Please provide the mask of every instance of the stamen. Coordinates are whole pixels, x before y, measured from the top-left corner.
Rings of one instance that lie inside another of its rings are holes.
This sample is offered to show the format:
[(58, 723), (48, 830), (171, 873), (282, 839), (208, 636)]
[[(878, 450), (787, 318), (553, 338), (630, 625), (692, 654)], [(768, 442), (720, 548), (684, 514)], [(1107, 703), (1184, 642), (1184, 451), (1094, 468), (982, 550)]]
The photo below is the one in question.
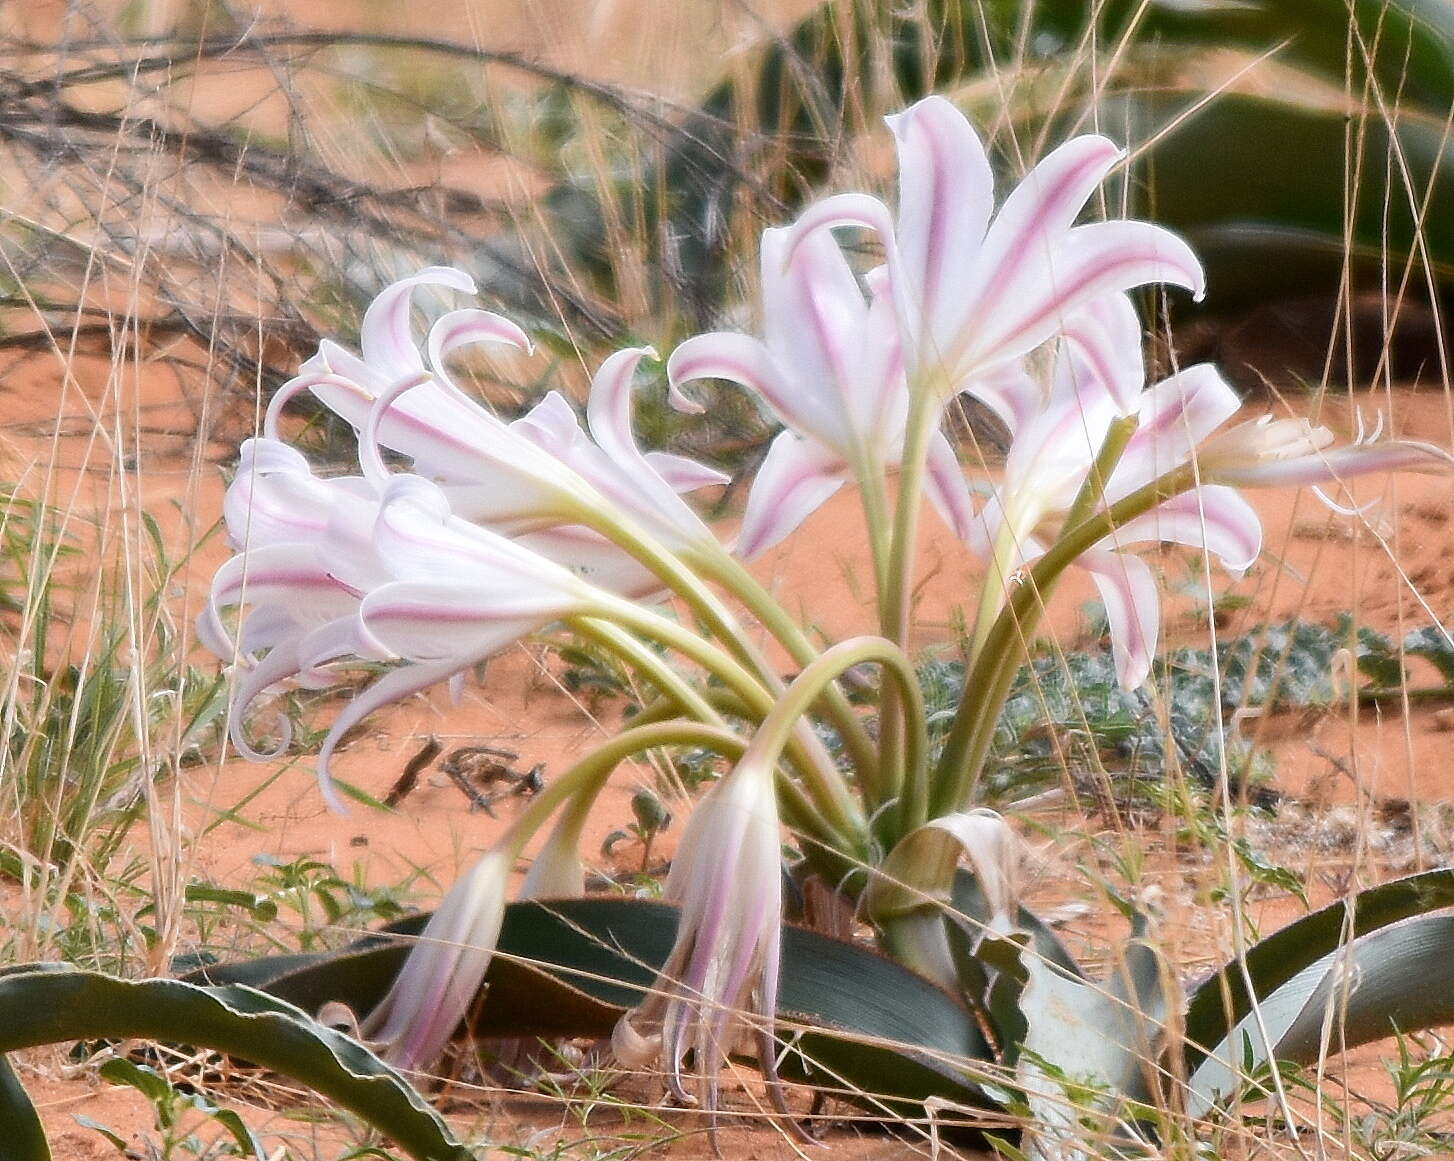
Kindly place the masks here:
[(1378, 499), (1372, 500), (1361, 506), (1344, 506), (1335, 501), (1326, 494), (1319, 485), (1314, 485), (1311, 490), (1329, 509), (1345, 517), (1361, 517), (1378, 505)]

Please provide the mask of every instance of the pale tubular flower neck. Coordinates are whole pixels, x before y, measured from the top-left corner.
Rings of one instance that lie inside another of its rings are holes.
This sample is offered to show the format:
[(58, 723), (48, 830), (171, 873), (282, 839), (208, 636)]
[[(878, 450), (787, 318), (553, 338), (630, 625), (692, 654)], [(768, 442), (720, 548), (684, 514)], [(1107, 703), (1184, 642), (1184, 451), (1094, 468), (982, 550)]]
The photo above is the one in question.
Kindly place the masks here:
[[(734, 760), (742, 752), (743, 741), (729, 731), (693, 723), (667, 722), (624, 731), (550, 782), (506, 832), (449, 891), (415, 943), (386, 998), (363, 1020), (363, 1033), (380, 1045), (385, 1059), (408, 1070), (422, 1069), (437, 1059), (476, 1000), (494, 952), (503, 919), (509, 876), (529, 840), (563, 803), (569, 803), (567, 818), (578, 803), (590, 804), (623, 759), (656, 746), (701, 745)], [(574, 834), (568, 823), (552, 838), (520, 891), (523, 899), (563, 893), (578, 894), (579, 860), (565, 845)]]
[[(734, 767), (694, 810), (666, 884), (666, 898), (683, 909), (675, 945), (647, 1001), (624, 1018), (613, 1041), (623, 1059), (644, 1062), (659, 1054), (665, 1062), (668, 1084), (679, 1099), (688, 1099), (680, 1074), (690, 1043), (702, 1076), (701, 1101), (709, 1110), (716, 1108), (717, 1074), (726, 1056), (728, 1035), (750, 996), (760, 1064), (776, 1107), (785, 1107), (775, 1069), (776, 1046), (774, 1038), (782, 917), (780, 853), (774, 771), (798, 721), (844, 669), (865, 661), (882, 661), (908, 702), (918, 688), (911, 662), (890, 641), (862, 637), (834, 647), (804, 670), (766, 716)], [(922, 708), (917, 704), (914, 759), (922, 762)]]
[(1265, 415), (1233, 427), (1207, 440), (1197, 452), (1197, 460), (1205, 477), (1231, 483), (1240, 470), (1265, 464), (1313, 456), (1334, 442), (1334, 434), (1327, 427), (1315, 426), (1305, 418), (1276, 418)]

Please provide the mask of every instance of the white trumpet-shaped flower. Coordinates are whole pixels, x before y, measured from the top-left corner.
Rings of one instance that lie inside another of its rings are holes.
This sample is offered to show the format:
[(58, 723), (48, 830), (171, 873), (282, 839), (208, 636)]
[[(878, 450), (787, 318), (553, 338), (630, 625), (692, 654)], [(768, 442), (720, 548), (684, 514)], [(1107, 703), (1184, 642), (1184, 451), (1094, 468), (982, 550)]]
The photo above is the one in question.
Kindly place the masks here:
[(699, 1102), (709, 1110), (717, 1107), (718, 1074), (744, 1022), (750, 1023), (758, 1045), (758, 1060), (778, 1101), (772, 1032), (780, 970), (782, 909), (781, 844), (772, 768), (767, 763), (745, 759), (701, 800), (689, 819), (665, 886), (665, 899), (681, 908), (676, 942), (647, 999), (619, 1022), (613, 1044), (623, 1062), (641, 1066), (660, 1056), (673, 1094), (682, 1101), (691, 1100), (681, 1076), (688, 1051), (699, 1079)]
[(366, 1039), (378, 1045), (383, 1058), (398, 1067), (411, 1071), (427, 1067), (441, 1055), (456, 1029), (475, 1003), (497, 943), (505, 911), (508, 880), (513, 860), (506, 851), (492, 847), (452, 886), (424, 927), (384, 999), (364, 1020), (360, 1030)]
[[(417, 288), (430, 285), (473, 294), (475, 284), (462, 271), (438, 266), (390, 285), (367, 309), (361, 330), (361, 356), (327, 340), (270, 403), (265, 429), (275, 436), (281, 412), (287, 401), (306, 389), (357, 429), (364, 473), (380, 487), (387, 470), (377, 450), (381, 445), (412, 459), (413, 472), (443, 487), (457, 516), (511, 534), (578, 526), (582, 513), (614, 510), (628, 515), (672, 547), (712, 537), (678, 493), (725, 482), (728, 477), (682, 456), (639, 450), (631, 426), (632, 375), (647, 349), (621, 350), (607, 360), (593, 379), (587, 404), (588, 438), (564, 396), (552, 391), (522, 418), (508, 424), (465, 393), (452, 378), (448, 364), (460, 351), (483, 344), (529, 350), (529, 341), (517, 325), (496, 314), (474, 308), (443, 314), (430, 328), (422, 352), (411, 329), (411, 296)], [(541, 551), (568, 552), (591, 544), (578, 527), (568, 536), (540, 541)], [(597, 544), (589, 554), (598, 565), (605, 551)]]
[[(406, 661), (357, 693), (337, 715), (321, 746), (316, 768), (329, 805), (341, 808), (328, 772), (337, 741), (354, 725), (379, 708), (459, 675), (517, 640), (564, 616), (595, 610), (611, 597), (567, 568), (515, 542), (454, 516), (442, 490), (414, 475), (390, 477), (380, 498), (360, 479), (318, 480), (291, 448), (261, 440), (250, 449), (228, 504), (230, 534), (262, 537), (219, 569), (201, 626), (202, 641), (224, 658), (239, 650), (248, 667), (234, 692), (231, 721), (234, 740), (243, 753), (258, 758), (241, 733), (247, 709), (260, 694), (288, 679), (317, 686), (332, 684), (337, 676), (323, 667), (352, 658)], [(234, 647), (222, 624), (220, 609), (245, 603), (251, 606)]]
[(1333, 433), (1299, 419), (1249, 421), (1215, 434), (1242, 406), (1235, 393), (1210, 364), (1190, 367), (1142, 391), (1130, 387), (1138, 377), (1127, 352), (1112, 363), (1079, 337), (1095, 326), (1107, 334), (1116, 324), (1111, 307), (1095, 304), (1099, 322), (1072, 319), (1056, 364), (1052, 388), (1038, 408), (1021, 404), (1030, 417), (1015, 432), (1004, 475), (972, 543), (1008, 572), (1040, 556), (1059, 533), (1114, 420), (1134, 414), (1137, 425), (1102, 490), (1103, 508), (1195, 459), (1200, 483), (1120, 526), (1075, 562), (1091, 574), (1105, 606), (1119, 680), (1128, 688), (1141, 684), (1149, 672), (1159, 633), (1160, 587), (1149, 565), (1127, 549), (1149, 542), (1178, 543), (1214, 554), (1230, 574), (1241, 575), (1260, 555), (1261, 520), (1235, 487), (1325, 483), (1364, 473), (1394, 470), (1449, 471), (1454, 459), (1431, 445), (1407, 441), (1377, 441), (1377, 430), (1345, 448), (1330, 449)]
[(1038, 163), (995, 211), (993, 176), (983, 145), (967, 120), (945, 98), (929, 97), (888, 120), (899, 150), (899, 190), (897, 218), (877, 199), (857, 193), (830, 197), (809, 208), (792, 228), (789, 251), (820, 230), (849, 226), (875, 230), (884, 245), (889, 288), (899, 321), (910, 382), (947, 398), (965, 390), (1000, 410), (1000, 377), (1096, 299), (1150, 282), (1170, 283), (1202, 295), (1203, 270), (1187, 244), (1173, 233), (1147, 222), (1120, 220), (1075, 224), (1085, 205), (1124, 153), (1107, 138), (1087, 134), (1063, 144)]
[[(684, 409), (700, 409), (679, 392), (682, 384), (693, 379), (720, 378), (740, 383), (756, 393), (788, 429), (775, 438), (751, 488), (736, 549), (748, 559), (783, 539), (848, 480), (880, 477), (902, 459), (909, 397), (892, 303), (880, 292), (867, 301), (839, 248), (825, 233), (804, 238), (789, 257), (789, 231), (769, 228), (762, 237), (761, 266), (764, 339), (727, 332), (690, 337), (674, 351), (667, 364), (675, 404)], [(968, 491), (950, 442), (936, 429), (929, 446), (926, 490), (931, 501), (957, 535), (966, 536), (973, 517)]]

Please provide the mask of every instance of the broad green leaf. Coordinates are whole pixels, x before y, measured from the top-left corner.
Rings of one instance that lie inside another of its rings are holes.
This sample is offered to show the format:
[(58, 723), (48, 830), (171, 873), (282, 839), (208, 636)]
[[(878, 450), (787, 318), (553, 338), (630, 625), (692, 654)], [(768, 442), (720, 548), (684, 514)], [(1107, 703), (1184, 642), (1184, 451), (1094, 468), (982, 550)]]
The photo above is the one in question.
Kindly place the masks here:
[(1214, 1103), (1232, 1094), (1249, 1071), (1260, 1068), (1269, 1058), (1303, 1064), (1314, 1063), (1325, 1050), (1335, 1052), (1400, 1032), (1405, 1033), (1454, 1022), (1454, 915), (1416, 917), (1376, 931), (1327, 952), (1260, 1000), (1257, 1019), (1249, 1013), (1191, 1074), (1188, 1113), (1201, 1117)]
[[(1454, 905), (1454, 869), (1438, 869), (1390, 881), (1339, 901), (1290, 924), (1250, 948), (1245, 957), (1246, 973), (1258, 997), (1270, 996), (1314, 963), (1337, 949), (1348, 933), (1355, 939), (1401, 920)], [(1195, 988), (1190, 995), (1185, 1028), (1188, 1073), (1196, 1070), (1210, 1047), (1219, 1043), (1248, 1013), (1251, 1007), (1241, 964), (1234, 960)]]
[[(871, 1110), (888, 1114), (918, 1105), (932, 1096), (981, 1107), (990, 1103), (971, 1076), (992, 1055), (972, 1015), (958, 1000), (928, 980), (865, 946), (789, 926), (785, 930), (778, 1012), (793, 1047), (781, 1065), (783, 1074), (825, 1087), (843, 1088)], [(657, 901), (615, 898), (517, 902), (507, 907), (497, 949), (486, 979), (488, 991), (474, 1018), (473, 1034), (489, 1038), (608, 1037), (622, 1012), (639, 1002), (673, 947), (677, 909)], [(193, 977), (220, 982), (244, 979), (311, 1012), (332, 1000), (364, 1013), (381, 1000), (407, 952), (408, 942), (397, 937), (418, 933), (428, 916), (414, 916), (345, 951), (298, 967), (295, 956), (283, 971), (273, 972), (265, 961), (208, 968)]]
[(980, 944), (980, 958), (994, 970), (987, 1008), (1000, 1036), (1004, 1063), (1015, 1068), (1015, 1084), (1030, 1107), (1035, 1139), (1030, 1142), (1030, 1156), (1059, 1155), (1052, 1142), (1074, 1131), (1074, 1104), (1066, 1086), (1102, 1093), (1110, 1108), (1123, 1097), (1143, 1101), (1148, 1090), (1147, 1077), (1162, 1038), (1166, 1007), (1162, 965), (1155, 950), (1140, 935), (1140, 922), (1136, 936), (1126, 945), (1120, 962), (1105, 981), (1091, 981), (1065, 972), (1038, 955), (1025, 932), (987, 938)]
[(243, 986), (207, 987), (176, 980), (131, 981), (55, 965), (28, 965), (0, 970), (0, 1053), (73, 1040), (137, 1038), (182, 1043), (226, 1053), (295, 1078), (384, 1133), (418, 1161), (471, 1161), (471, 1154), (453, 1139), (444, 1123), (401, 1076), (352, 1039), (319, 1024), (290, 1004)]
[(4, 1054), (0, 1054), (0, 1142), (5, 1142), (6, 1156), (9, 1161), (52, 1161), (47, 1141), (38, 1113)]

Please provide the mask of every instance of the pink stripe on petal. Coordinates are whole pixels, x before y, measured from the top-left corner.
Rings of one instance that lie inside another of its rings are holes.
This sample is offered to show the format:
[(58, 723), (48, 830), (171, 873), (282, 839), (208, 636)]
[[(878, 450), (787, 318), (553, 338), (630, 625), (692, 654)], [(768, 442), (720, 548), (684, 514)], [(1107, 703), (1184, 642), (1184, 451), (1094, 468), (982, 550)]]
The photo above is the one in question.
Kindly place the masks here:
[(235, 750), (247, 760), (256, 762), (269, 761), (281, 756), (291, 742), (292, 728), (286, 714), (278, 714), (276, 726), (278, 737), (271, 750), (260, 750), (252, 746), (245, 734), (246, 719), (253, 702), (269, 689), (293, 676), (299, 669), (299, 661), (294, 642), (280, 642), (257, 664), (243, 673), (234, 687), (229, 702), (227, 724), (228, 736)]
[(1012, 297), (987, 299), (982, 328), (962, 357), (966, 369), (1024, 355), (1051, 336), (1086, 303), (1098, 297), (1156, 281), (1189, 288), (1200, 299), (1204, 283), (1200, 263), (1188, 245), (1174, 233), (1145, 222), (1111, 221), (1077, 227), (1062, 237), (1052, 252), (1032, 255), (1034, 268), (1026, 273), (1025, 285)]
[(592, 439), (617, 464), (629, 470), (641, 464), (642, 454), (636, 442), (632, 420), (632, 405), (634, 376), (641, 360), (646, 357), (656, 358), (656, 352), (650, 347), (621, 349), (608, 357), (592, 378), (587, 400), (586, 417)]
[(989, 228), (974, 267), (963, 273), (973, 290), (963, 298), (957, 318), (944, 318), (937, 336), (947, 352), (955, 345), (952, 332), (965, 316), (978, 320), (971, 324), (977, 330), (985, 326), (1006, 298), (1020, 299), (1026, 291), (1022, 284), (1054, 252), (1089, 198), (1124, 152), (1106, 138), (1087, 134), (1065, 143), (1041, 160), (1010, 193)]
[(791, 426), (839, 449), (845, 448), (856, 437), (845, 391), (862, 365), (869, 305), (836, 243), (826, 232), (802, 238), (785, 270), (781, 256), (787, 244), (788, 230), (768, 229), (762, 237), (762, 281), (764, 336), (775, 365), (784, 371), (792, 389), (782, 402), (791, 402), (794, 411), (780, 413)]
[(963, 292), (955, 283), (965, 277), (982, 243), (993, 205), (993, 175), (982, 143), (967, 119), (944, 97), (932, 96), (922, 100), (903, 113), (886, 119), (897, 141), (899, 158), (899, 194), (896, 240), (903, 272), (921, 303), (925, 318), (937, 321), (960, 304)]
[(401, 700), (446, 680), (455, 673), (467, 669), (481, 658), (465, 656), (431, 663), (408, 664), (391, 671), (354, 695), (335, 718), (321, 746), (316, 763), (316, 771), (320, 792), (329, 808), (339, 814), (346, 814), (347, 810), (332, 783), (330, 765), (333, 754), (344, 735), (363, 719), (384, 706)]
[(1160, 604), (1159, 587), (1151, 570), (1144, 561), (1130, 554), (1100, 550), (1084, 554), (1078, 562), (1092, 574), (1105, 606), (1118, 678), (1123, 688), (1134, 689), (1143, 684), (1149, 674), (1159, 633)]
[(751, 559), (787, 536), (840, 488), (847, 478), (847, 467), (838, 456), (818, 445), (785, 431), (775, 438), (753, 482), (735, 551), (744, 559)]
[(1353, 446), (1318, 452), (1294, 458), (1218, 469), (1216, 478), (1238, 486), (1299, 486), (1335, 482), (1365, 474), (1399, 471), (1413, 471), (1436, 474), (1448, 474), (1454, 470), (1454, 459), (1443, 449), (1425, 442), (1391, 440), (1365, 446)]
[(974, 510), (965, 479), (953, 447), (942, 431), (937, 431), (931, 436), (927, 461), (926, 493), (933, 506), (957, 538), (966, 544), (974, 542), (976, 522)]
[(692, 459), (671, 453), (659, 451), (646, 452), (644, 458), (653, 471), (678, 493), (694, 491), (705, 487), (724, 485), (731, 482), (731, 476)]
[(1240, 399), (1212, 364), (1196, 364), (1145, 390), (1138, 403), (1139, 422), (1115, 471), (1106, 494), (1112, 502), (1165, 473), (1188, 462), (1197, 446), (1241, 408)]
[(381, 292), (367, 308), (360, 328), (360, 343), (364, 361), (388, 379), (395, 379), (423, 369), (424, 363), (412, 334), (410, 323), (412, 291), (421, 286), (440, 286), (471, 294), (477, 292), (473, 280), (461, 270), (448, 267), (429, 267), (410, 277), (395, 282)]
[[(795, 403), (793, 388), (765, 344), (750, 336), (726, 332), (717, 332), (690, 337), (674, 350), (667, 363), (670, 388), (682, 401), (688, 399), (679, 392), (681, 384), (698, 379), (722, 379), (737, 383), (760, 396), (784, 424), (796, 427), (802, 418)], [(687, 410), (678, 402), (678, 409)]]
[(428, 362), (440, 384), (459, 401), (472, 408), (480, 406), (458, 387), (448, 373), (447, 364), (451, 355), (464, 347), (479, 344), (496, 344), (510, 346), (526, 353), (533, 352), (533, 344), (523, 330), (512, 321), (497, 313), (476, 309), (463, 309), (447, 313), (432, 324), (427, 340)]
[(1121, 414), (1129, 414), (1134, 410), (1145, 383), (1142, 327), (1135, 308), (1125, 294), (1117, 293), (1093, 300), (1066, 323), (1063, 334), (1086, 367), (1104, 386), (1114, 399)]
[(432, 581), (405, 581), (386, 584), (364, 598), (358, 614), (362, 625), (386, 650), (416, 663), (443, 660), (465, 653), (480, 656), (496, 653), (548, 622), (573, 610), (579, 602), (563, 599), (559, 594), (534, 588), (509, 590), (460, 582)]
[(1254, 509), (1232, 488), (1216, 485), (1205, 485), (1167, 501), (1153, 510), (1121, 526), (1108, 541), (1119, 545), (1145, 541), (1169, 542), (1207, 551), (1217, 556), (1228, 571), (1239, 575), (1252, 565), (1260, 554), (1262, 541), (1261, 522)]

